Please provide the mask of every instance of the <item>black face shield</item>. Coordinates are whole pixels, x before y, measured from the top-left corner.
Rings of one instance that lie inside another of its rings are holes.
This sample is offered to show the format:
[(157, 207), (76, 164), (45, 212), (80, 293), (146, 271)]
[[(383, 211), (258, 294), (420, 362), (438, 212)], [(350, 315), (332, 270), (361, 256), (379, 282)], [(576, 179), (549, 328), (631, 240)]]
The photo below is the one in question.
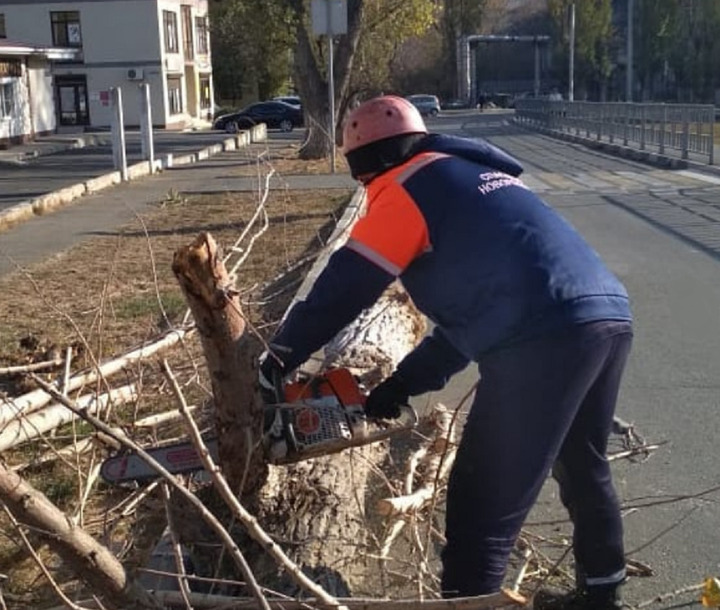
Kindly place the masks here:
[(346, 158), (352, 175), (356, 180), (359, 176), (371, 174), (375, 175), (386, 171), (391, 168), (401, 164), (413, 155), (413, 150), (418, 142), (425, 138), (427, 134), (421, 133), (414, 133), (395, 136), (371, 143), (347, 153)]

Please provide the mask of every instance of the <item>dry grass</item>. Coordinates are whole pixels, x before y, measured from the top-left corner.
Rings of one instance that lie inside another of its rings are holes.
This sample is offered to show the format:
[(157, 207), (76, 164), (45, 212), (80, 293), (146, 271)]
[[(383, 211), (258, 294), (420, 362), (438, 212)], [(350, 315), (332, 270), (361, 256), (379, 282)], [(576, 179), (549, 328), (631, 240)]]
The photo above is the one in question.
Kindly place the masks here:
[[(48, 353), (64, 354), (69, 345), (75, 348), (74, 372), (124, 353), (161, 335), (165, 330), (181, 323), (187, 308), (170, 266), (175, 249), (192, 241), (200, 232), (209, 231), (221, 246), (229, 248), (250, 221), (258, 205), (256, 194), (231, 193), (215, 196), (187, 197), (172, 192), (151, 211), (109, 236), (89, 239), (45, 262), (0, 279), (0, 368), (44, 359)], [(236, 284), (242, 295), (244, 312), (263, 333), (269, 333), (289, 303), (313, 258), (322, 248), (351, 197), (350, 189), (321, 192), (279, 190), (271, 192), (266, 204), (270, 224), (238, 272)], [(137, 513), (122, 517), (116, 506), (128, 493), (99, 483), (87, 502), (80, 501), (87, 482), (76, 464), (56, 460), (49, 465), (32, 466), (35, 459), (87, 436), (91, 431), (83, 425), (67, 426), (54, 435), (3, 453), (4, 460), (11, 465), (24, 465), (23, 475), (70, 514), (80, 514), (79, 522), (109, 545), (128, 566), (141, 562), (164, 524), (164, 510), (150, 498)], [(117, 384), (135, 381), (142, 389), (136, 403), (118, 407), (106, 413), (106, 420), (131, 432), (140, 442), (154, 443), (160, 434), (171, 437), (183, 431), (171, 428), (152, 433), (133, 430), (133, 422), (141, 416), (173, 408), (172, 397), (155, 361), (125, 372)], [(9, 608), (41, 607), (53, 597), (5, 521), (0, 524), (7, 535), (0, 540), (0, 572), (10, 577), (1, 590)], [(166, 356), (193, 404), (202, 404), (210, 396), (199, 341), (192, 340)], [(273, 161), (280, 176), (301, 172), (327, 172), (328, 161), (300, 162), (288, 150), (285, 158)], [(22, 376), (0, 377), (0, 396), (17, 396), (31, 387)], [(284, 270), (310, 255), (309, 263), (268, 291), (270, 279), (281, 277)], [(89, 461), (103, 459), (106, 449), (82, 458), (84, 472)], [(72, 591), (73, 583), (58, 565), (57, 576)], [(255, 165), (240, 171), (257, 172)], [(50, 374), (55, 378), (62, 372), (58, 369)]]

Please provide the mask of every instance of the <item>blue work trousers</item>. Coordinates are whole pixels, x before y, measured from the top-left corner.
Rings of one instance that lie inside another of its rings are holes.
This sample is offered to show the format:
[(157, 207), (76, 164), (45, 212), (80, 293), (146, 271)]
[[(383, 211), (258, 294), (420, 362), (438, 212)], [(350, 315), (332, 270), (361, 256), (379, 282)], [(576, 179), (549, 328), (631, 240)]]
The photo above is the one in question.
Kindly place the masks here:
[(527, 516), (551, 470), (558, 480), (562, 499), (574, 524), (574, 550), (576, 565), (589, 581), (606, 584), (623, 579), (625, 566), (621, 515), (606, 455), (608, 437), (611, 432), (619, 386), (632, 341), (632, 327), (629, 322), (603, 321), (579, 325), (482, 356), (479, 365), (481, 377), (459, 446), (448, 487), (446, 523), (446, 545), (442, 553), (442, 590), (445, 597), (470, 596), (497, 592), (503, 584), (509, 556)]

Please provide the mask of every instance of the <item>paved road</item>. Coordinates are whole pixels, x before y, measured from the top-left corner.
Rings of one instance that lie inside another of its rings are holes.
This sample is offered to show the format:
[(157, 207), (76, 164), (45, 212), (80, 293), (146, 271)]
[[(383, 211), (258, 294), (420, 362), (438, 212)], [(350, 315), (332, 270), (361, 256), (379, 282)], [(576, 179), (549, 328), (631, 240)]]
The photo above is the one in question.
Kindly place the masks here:
[[(613, 157), (515, 128), (500, 114), (471, 115), (453, 114), (430, 121), (432, 129), (474, 137), (485, 137), (517, 156), (526, 165), (524, 180), (578, 227), (626, 283), (632, 296), (636, 318), (636, 342), (621, 396), (621, 416), (635, 423), (649, 441), (665, 443), (644, 463), (615, 462), (617, 488), (625, 505), (628, 548), (632, 558), (649, 565), (657, 574), (650, 578), (633, 578), (627, 589), (629, 600), (636, 603), (699, 582), (708, 575), (720, 575), (720, 511), (716, 494), (696, 496), (720, 483), (716, 445), (720, 367), (720, 186), (718, 174), (701, 169), (668, 171)], [(213, 183), (226, 190), (250, 188), (244, 179), (234, 177), (230, 169), (238, 158), (225, 153), (194, 167), (176, 170), (98, 193), (83, 203), (87, 223), (66, 239), (78, 240), (120, 220), (109, 217), (130, 205), (165, 189), (196, 190)], [(0, 249), (11, 242), (14, 256), (23, 244), (30, 260), (36, 253), (41, 229), (48, 238), (63, 232), (57, 229), (68, 210), (31, 221), (0, 237)], [(34, 188), (42, 189), (67, 171), (92, 171), (93, 157), (76, 153), (33, 164)], [(567, 531), (566, 525), (536, 525), (562, 516), (552, 483), (548, 485), (532, 518), (532, 529), (553, 538)], [(453, 404), (462, 397), (475, 379), (469, 373), (459, 377), (443, 393), (422, 399)], [(0, 184), (22, 184), (27, 178), (1, 170)], [(685, 595), (654, 606), (668, 607), (697, 598)], [(334, 176), (337, 187), (350, 188), (342, 176)], [(72, 167), (83, 158), (84, 168)]]
[[(717, 431), (720, 373), (720, 182), (717, 174), (705, 170), (668, 171), (598, 153), (582, 147), (521, 131), (507, 124), (502, 117), (487, 116), (475, 119), (442, 118), (443, 129), (486, 138), (518, 157), (526, 167), (523, 179), (581, 230), (626, 284), (632, 297), (636, 320), (634, 348), (620, 400), (620, 416), (635, 423), (639, 431), (652, 442), (665, 443), (645, 463), (614, 462), (617, 485), (626, 509), (627, 548), (632, 558), (650, 566), (657, 574), (650, 578), (633, 578), (627, 588), (628, 599), (635, 604), (720, 574), (720, 510), (717, 493), (691, 498), (720, 484)], [(537, 524), (562, 517), (553, 483), (549, 483), (530, 522)], [(474, 379), (469, 373), (440, 397), (447, 404), (463, 395)], [(529, 528), (552, 537), (569, 530), (566, 526), (554, 524)], [(682, 595), (652, 607), (668, 607), (697, 600), (697, 593)]]

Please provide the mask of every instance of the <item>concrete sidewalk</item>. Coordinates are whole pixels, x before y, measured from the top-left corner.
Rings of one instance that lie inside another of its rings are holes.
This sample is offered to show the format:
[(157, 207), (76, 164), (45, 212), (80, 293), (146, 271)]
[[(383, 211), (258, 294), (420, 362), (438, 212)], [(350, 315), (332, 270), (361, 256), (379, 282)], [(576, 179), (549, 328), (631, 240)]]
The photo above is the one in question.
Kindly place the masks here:
[[(209, 154), (196, 154), (155, 174), (126, 182), (109, 184), (93, 192), (87, 192), (64, 203), (42, 210), (37, 205), (34, 211), (25, 204), (11, 208), (23, 218), (2, 225), (3, 216), (0, 212), (0, 277), (20, 268), (43, 261), (92, 236), (113, 233), (120, 226), (132, 221), (136, 215), (156, 206), (171, 195), (192, 195), (246, 191), (258, 192), (258, 177), (241, 176), (234, 170), (240, 165), (248, 165), (261, 153), (286, 148), (290, 141), (274, 138), (259, 140), (240, 147), (232, 147)], [(348, 173), (273, 176), (270, 183), (271, 189), (341, 189), (352, 193), (358, 185)]]

